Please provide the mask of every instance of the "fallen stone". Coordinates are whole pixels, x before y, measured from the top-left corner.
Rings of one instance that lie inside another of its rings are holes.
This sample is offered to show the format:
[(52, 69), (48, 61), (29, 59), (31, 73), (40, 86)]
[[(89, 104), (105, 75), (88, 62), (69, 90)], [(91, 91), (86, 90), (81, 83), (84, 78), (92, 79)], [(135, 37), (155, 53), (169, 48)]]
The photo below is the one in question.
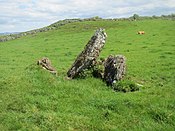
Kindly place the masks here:
[(48, 58), (44, 57), (43, 58), (37, 61), (37, 65), (39, 65), (44, 69), (50, 72), (51, 73), (56, 75), (57, 77), (57, 72), (55, 68), (53, 66), (52, 68), (51, 62)]

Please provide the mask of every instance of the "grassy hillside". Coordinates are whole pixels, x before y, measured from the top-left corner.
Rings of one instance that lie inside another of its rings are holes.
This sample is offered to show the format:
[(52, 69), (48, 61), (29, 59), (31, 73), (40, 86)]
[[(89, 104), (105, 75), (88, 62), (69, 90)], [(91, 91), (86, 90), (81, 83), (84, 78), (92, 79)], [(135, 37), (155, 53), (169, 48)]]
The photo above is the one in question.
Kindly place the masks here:
[[(19, 39), (6, 42), (0, 43), (0, 114), (0, 130), (90, 130), (175, 130), (175, 124), (175, 72), (175, 21), (165, 20), (144, 20), (142, 21), (89, 21), (72, 23), (62, 26), (55, 30), (25, 36)], [(127, 60), (127, 74), (126, 78), (144, 86), (138, 91), (130, 93), (115, 92), (107, 86), (99, 79), (88, 77), (84, 79), (68, 80), (65, 79), (66, 73), (77, 56), (82, 50), (95, 31), (99, 27), (105, 28), (108, 35), (107, 42), (99, 57), (106, 57), (110, 54), (122, 54), (126, 56)], [(36, 66), (36, 61), (44, 56), (49, 57), (53, 65), (58, 71), (58, 78), (46, 71), (41, 69)], [(147, 33), (144, 35), (137, 35), (137, 30), (143, 30)]]

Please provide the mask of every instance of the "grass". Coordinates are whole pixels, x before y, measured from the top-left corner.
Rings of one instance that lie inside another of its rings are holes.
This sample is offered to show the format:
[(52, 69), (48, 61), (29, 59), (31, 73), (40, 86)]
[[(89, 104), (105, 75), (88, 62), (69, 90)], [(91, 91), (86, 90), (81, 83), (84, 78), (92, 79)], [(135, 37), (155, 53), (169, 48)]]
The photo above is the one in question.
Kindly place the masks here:
[[(0, 129), (3, 130), (175, 130), (175, 86), (175, 28), (175, 21), (165, 20), (144, 20), (142, 21), (87, 21), (68, 24), (59, 28), (59, 29), (27, 36), (14, 40), (0, 43), (0, 108)], [(105, 58), (110, 54), (122, 54), (126, 56), (127, 60), (127, 74), (126, 78), (135, 82), (135, 83), (143, 85), (138, 91), (129, 93), (115, 92), (103, 82), (99, 79), (90, 77), (83, 79), (65, 80), (66, 73), (77, 56), (82, 50), (94, 32), (99, 27), (105, 28), (108, 35), (107, 42), (99, 57)], [(44, 56), (48, 57), (52, 60), (52, 64), (58, 71), (58, 78), (36, 66), (36, 61)], [(138, 30), (144, 30), (146, 35), (137, 35)]]

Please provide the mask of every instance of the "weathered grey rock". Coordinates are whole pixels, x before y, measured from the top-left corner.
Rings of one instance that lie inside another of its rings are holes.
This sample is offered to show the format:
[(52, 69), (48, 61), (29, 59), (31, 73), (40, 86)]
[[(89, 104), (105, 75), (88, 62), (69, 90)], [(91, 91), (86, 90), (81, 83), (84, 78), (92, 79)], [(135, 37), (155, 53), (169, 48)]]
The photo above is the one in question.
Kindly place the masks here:
[(57, 72), (55, 68), (53, 66), (52, 68), (51, 62), (48, 58), (44, 57), (42, 59), (37, 61), (37, 64), (41, 66), (43, 69), (47, 70), (51, 73), (57, 75)]
[(110, 55), (105, 62), (104, 67), (105, 67), (104, 74), (104, 81), (108, 84), (106, 85), (111, 85), (116, 82), (120, 80), (124, 77), (126, 68), (126, 63), (125, 65), (126, 60), (124, 56), (122, 55), (118, 55), (114, 56)]
[(84, 49), (78, 56), (72, 66), (67, 73), (67, 76), (71, 78), (74, 78), (79, 75), (82, 71), (91, 67), (95, 64), (95, 62), (105, 43), (107, 35), (104, 31), (104, 29), (100, 29), (102, 28), (98, 29), (95, 33), (91, 38), (87, 44)]

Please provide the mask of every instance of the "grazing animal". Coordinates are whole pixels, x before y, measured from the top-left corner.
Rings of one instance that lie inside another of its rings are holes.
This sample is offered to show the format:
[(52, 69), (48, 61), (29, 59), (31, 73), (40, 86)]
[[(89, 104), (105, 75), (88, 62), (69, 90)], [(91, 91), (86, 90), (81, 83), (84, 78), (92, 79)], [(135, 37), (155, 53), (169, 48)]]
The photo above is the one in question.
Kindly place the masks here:
[(143, 31), (138, 31), (138, 34), (145, 34), (145, 32)]

